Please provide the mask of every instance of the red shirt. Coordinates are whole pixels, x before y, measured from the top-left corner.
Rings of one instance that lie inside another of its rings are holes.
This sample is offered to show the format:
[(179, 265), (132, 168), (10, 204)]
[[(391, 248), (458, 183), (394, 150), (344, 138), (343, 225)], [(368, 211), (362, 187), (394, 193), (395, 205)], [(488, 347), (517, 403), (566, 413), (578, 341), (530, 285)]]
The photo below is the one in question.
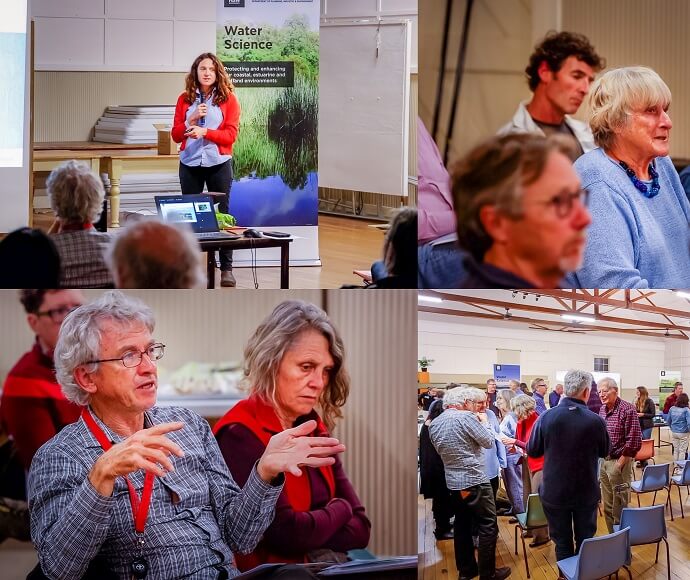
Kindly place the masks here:
[(23, 355), (10, 371), (5, 381), (0, 402), (0, 424), (5, 432), (12, 436), (20, 460), (27, 471), (37, 450), (65, 426), (77, 420), (82, 408), (66, 400), (59, 385), (56, 381), (53, 360), (44, 354), (37, 339), (32, 350)]
[[(533, 426), (539, 417), (540, 416), (534, 410), (526, 419), (518, 421), (516, 429), (516, 439), (519, 441), (525, 443), (520, 446), (524, 448), (529, 440)], [(544, 462), (544, 457), (533, 458), (528, 456), (527, 458), (527, 462), (530, 472), (534, 473), (543, 470)]]
[[(240, 105), (234, 93), (230, 93), (226, 101), (217, 105), (223, 114), (223, 121), (217, 129), (208, 129), (204, 138), (217, 144), (220, 155), (232, 155), (233, 145), (239, 132), (240, 110)], [(181, 150), (185, 150), (186, 138), (184, 134), (187, 129), (186, 122), (186, 113), (190, 106), (186, 99), (186, 93), (182, 93), (177, 101), (171, 135), (174, 141), (181, 144)]]
[(665, 400), (664, 406), (663, 409), (663, 413), (666, 414), (668, 413), (671, 407), (675, 406), (675, 405), (677, 401), (677, 397), (675, 393), (671, 393)]

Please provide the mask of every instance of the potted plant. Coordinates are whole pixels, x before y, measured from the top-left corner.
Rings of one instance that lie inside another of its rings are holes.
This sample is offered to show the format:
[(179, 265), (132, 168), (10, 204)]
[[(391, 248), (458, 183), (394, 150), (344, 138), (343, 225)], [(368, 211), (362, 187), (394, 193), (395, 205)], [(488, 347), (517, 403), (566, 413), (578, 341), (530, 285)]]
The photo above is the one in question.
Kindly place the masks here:
[(433, 359), (429, 359), (425, 356), (421, 357), (423, 358), (418, 359), (418, 364), (421, 370), (421, 372), (427, 372), (428, 369), (434, 361)]

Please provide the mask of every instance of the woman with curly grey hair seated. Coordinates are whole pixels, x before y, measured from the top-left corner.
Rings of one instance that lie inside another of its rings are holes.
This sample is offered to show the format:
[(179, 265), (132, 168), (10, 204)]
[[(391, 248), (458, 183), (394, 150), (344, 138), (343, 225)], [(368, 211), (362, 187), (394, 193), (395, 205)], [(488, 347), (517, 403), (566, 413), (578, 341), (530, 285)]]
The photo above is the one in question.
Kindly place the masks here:
[(57, 217), (55, 224), (51, 229), (52, 237), (60, 255), (61, 266), (60, 279), (60, 288), (105, 288), (114, 286), (113, 280), (104, 258), (104, 254), (111, 240), (109, 234), (95, 230), (93, 224), (98, 218), (102, 210), (105, 193), (101, 179), (86, 166), (71, 159), (53, 170), (47, 180), (47, 187), (51, 205)]
[(576, 272), (572, 286), (586, 288), (686, 288), (690, 286), (690, 204), (669, 155), (669, 141), (672, 124), (668, 112), (671, 101), (671, 91), (657, 73), (647, 67), (627, 67), (609, 71), (595, 82), (589, 93), (590, 125), (598, 148), (580, 157), (574, 165), (584, 187), (589, 193), (589, 210), (592, 216), (582, 268)]

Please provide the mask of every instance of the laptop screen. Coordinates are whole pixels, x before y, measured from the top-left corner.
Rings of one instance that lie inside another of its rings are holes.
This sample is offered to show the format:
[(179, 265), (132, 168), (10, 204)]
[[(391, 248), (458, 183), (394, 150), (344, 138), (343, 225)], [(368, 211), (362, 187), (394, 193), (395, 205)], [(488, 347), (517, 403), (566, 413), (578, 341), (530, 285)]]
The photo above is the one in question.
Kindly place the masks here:
[(159, 214), (163, 221), (171, 223), (187, 223), (192, 227), (193, 231), (198, 233), (207, 232), (218, 232), (219, 230), (212, 200), (209, 195), (199, 194), (200, 195), (170, 196), (156, 196), (155, 199)]

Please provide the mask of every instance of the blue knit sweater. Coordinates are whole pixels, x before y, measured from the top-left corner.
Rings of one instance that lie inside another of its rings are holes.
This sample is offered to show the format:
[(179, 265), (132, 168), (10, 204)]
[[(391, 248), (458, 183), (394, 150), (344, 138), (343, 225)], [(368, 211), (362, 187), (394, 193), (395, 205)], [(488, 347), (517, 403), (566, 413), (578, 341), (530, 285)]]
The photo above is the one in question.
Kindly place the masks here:
[(636, 189), (622, 168), (599, 148), (580, 157), (574, 164), (584, 187), (589, 193), (589, 210), (592, 216), (584, 258), (583, 267), (567, 280), (575, 287), (588, 288), (690, 288), (690, 205), (671, 160), (667, 157), (659, 157), (655, 161), (661, 189), (656, 197), (649, 199)]

